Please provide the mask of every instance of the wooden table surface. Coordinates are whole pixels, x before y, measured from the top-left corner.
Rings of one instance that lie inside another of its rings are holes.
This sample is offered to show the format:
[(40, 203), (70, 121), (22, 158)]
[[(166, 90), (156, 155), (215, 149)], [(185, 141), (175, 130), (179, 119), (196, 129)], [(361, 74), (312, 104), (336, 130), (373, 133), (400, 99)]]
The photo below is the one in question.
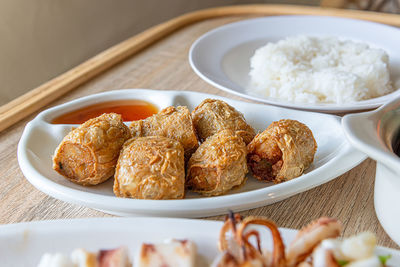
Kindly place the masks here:
[[(249, 16), (239, 16), (207, 20), (184, 28), (148, 48), (139, 54), (123, 62), (81, 86), (41, 110), (78, 98), (95, 93), (113, 90), (131, 88), (146, 88), (162, 90), (186, 90), (203, 92), (225, 96), (236, 99), (241, 99), (221, 91), (213, 87), (202, 80), (193, 72), (188, 63), (188, 53), (190, 46), (194, 40), (204, 33), (218, 26), (239, 20), (249, 18)], [(375, 214), (373, 200), (375, 169), (375, 162), (368, 158), (358, 166), (334, 180), (316, 188), (271, 205), (243, 212), (242, 215), (261, 215), (266, 216), (276, 222), (278, 226), (298, 229), (312, 220), (322, 216), (330, 216), (339, 219), (344, 227), (344, 235), (349, 235), (368, 230), (376, 233), (379, 245), (395, 248), (399, 248), (388, 236), (380, 225)], [(107, 214), (87, 208), (63, 202), (48, 196), (35, 188), (26, 180), (18, 166), (17, 155), (17, 145), (26, 123), (34, 118), (37, 112), (27, 118), (0, 133), (0, 223), (5, 224), (30, 221), (56, 219), (96, 217), (113, 217)], [(225, 216), (215, 216), (207, 219), (222, 220)]]

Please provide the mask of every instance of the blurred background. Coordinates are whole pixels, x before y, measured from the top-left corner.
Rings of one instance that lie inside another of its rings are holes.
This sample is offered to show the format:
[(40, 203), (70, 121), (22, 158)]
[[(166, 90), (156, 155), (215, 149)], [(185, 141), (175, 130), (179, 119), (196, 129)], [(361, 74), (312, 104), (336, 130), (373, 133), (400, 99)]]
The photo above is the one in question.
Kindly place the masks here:
[(212, 7), (228, 5), (264, 3), (308, 5), (317, 5), (342, 8), (354, 8), (390, 12), (397, 12), (399, 0), (270, 0), (259, 1), (243, 0), (139, 0), (48, 0), (0, 0), (0, 33), (1, 37), (0, 48), (0, 105), (4, 104), (75, 66), (109, 47), (122, 41), (152, 26), (177, 16), (192, 11)]

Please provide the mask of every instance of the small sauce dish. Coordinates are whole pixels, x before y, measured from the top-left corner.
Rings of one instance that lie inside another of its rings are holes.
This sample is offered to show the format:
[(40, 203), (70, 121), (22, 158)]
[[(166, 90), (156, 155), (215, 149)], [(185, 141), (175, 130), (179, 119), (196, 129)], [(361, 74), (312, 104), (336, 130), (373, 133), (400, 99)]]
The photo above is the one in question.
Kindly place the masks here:
[(380, 222), (387, 233), (399, 246), (400, 244), (400, 204), (400, 165), (399, 149), (400, 141), (400, 96), (374, 111), (355, 114), (350, 114), (343, 117), (342, 124), (346, 137), (354, 147), (363, 152), (373, 159), (377, 161), (374, 197), (375, 211)]

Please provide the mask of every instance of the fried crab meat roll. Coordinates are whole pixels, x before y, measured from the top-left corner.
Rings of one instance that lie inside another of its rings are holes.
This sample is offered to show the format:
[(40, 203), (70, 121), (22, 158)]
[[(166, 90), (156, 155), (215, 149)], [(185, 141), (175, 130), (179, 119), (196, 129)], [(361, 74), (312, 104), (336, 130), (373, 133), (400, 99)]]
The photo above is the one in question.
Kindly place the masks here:
[(116, 168), (114, 184), (114, 192), (117, 197), (125, 197), (143, 199), (180, 199), (184, 197), (185, 172), (184, 167), (184, 150), (182, 145), (178, 141), (165, 137), (155, 136), (145, 137), (132, 138), (125, 143), (121, 152)]
[(59, 145), (55, 151), (53, 158), (53, 169), (71, 181), (83, 185), (95, 185), (103, 182), (112, 176), (114, 173), (120, 151), (124, 142), (131, 137), (129, 127), (125, 126), (120, 115), (113, 113), (109, 113), (89, 120), (67, 134)]
[(285, 119), (271, 123), (266, 130), (256, 136), (248, 146), (248, 164), (253, 174), (257, 179), (265, 181), (271, 181), (278, 183), (285, 181), (290, 180), (299, 176), (310, 166), (313, 161), (315, 153), (317, 148), (317, 144), (310, 129), (305, 125), (295, 120)]
[(235, 186), (241, 185), (245, 180), (245, 176), (248, 171), (246, 160), (247, 151), (246, 146), (241, 137), (230, 130), (223, 130), (210, 137), (204, 142), (200, 146), (192, 156), (188, 163), (188, 167), (186, 183), (188, 188), (207, 196), (214, 196), (223, 194)]
[(210, 99), (205, 99), (202, 103), (193, 110), (192, 115), (194, 125), (199, 138), (203, 141), (210, 136), (222, 130), (227, 129), (234, 131), (243, 138), (243, 141), (247, 144), (255, 137), (255, 131), (250, 125), (246, 123), (244, 116), (234, 108), (225, 102), (220, 100)]
[(162, 136), (177, 140), (182, 144), (185, 151), (185, 158), (189, 159), (190, 155), (198, 148), (198, 141), (190, 113), (187, 107), (183, 106), (176, 107), (170, 106), (156, 114), (143, 120), (135, 121), (131, 123), (130, 127), (133, 137), (156, 136)]

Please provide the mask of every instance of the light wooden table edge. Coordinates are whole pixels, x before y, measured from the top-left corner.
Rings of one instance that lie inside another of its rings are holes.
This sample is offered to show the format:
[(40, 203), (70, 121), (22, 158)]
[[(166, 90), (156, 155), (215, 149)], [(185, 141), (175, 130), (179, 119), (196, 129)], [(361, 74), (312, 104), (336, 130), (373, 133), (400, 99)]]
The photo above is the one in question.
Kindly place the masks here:
[(400, 26), (400, 15), (352, 10), (346, 10), (330, 8), (303, 6), (267, 4), (258, 4), (254, 5), (244, 5), (221, 7), (206, 9), (185, 14), (155, 26), (120, 43), (102, 52), (68, 71), (39, 86), (25, 94), (0, 107), (0, 132), (65, 94), (117, 64), (134, 55), (153, 44), (176, 31), (194, 23), (209, 19), (227, 16), (252, 15), (310, 15), (333, 16), (367, 20), (396, 26)]

